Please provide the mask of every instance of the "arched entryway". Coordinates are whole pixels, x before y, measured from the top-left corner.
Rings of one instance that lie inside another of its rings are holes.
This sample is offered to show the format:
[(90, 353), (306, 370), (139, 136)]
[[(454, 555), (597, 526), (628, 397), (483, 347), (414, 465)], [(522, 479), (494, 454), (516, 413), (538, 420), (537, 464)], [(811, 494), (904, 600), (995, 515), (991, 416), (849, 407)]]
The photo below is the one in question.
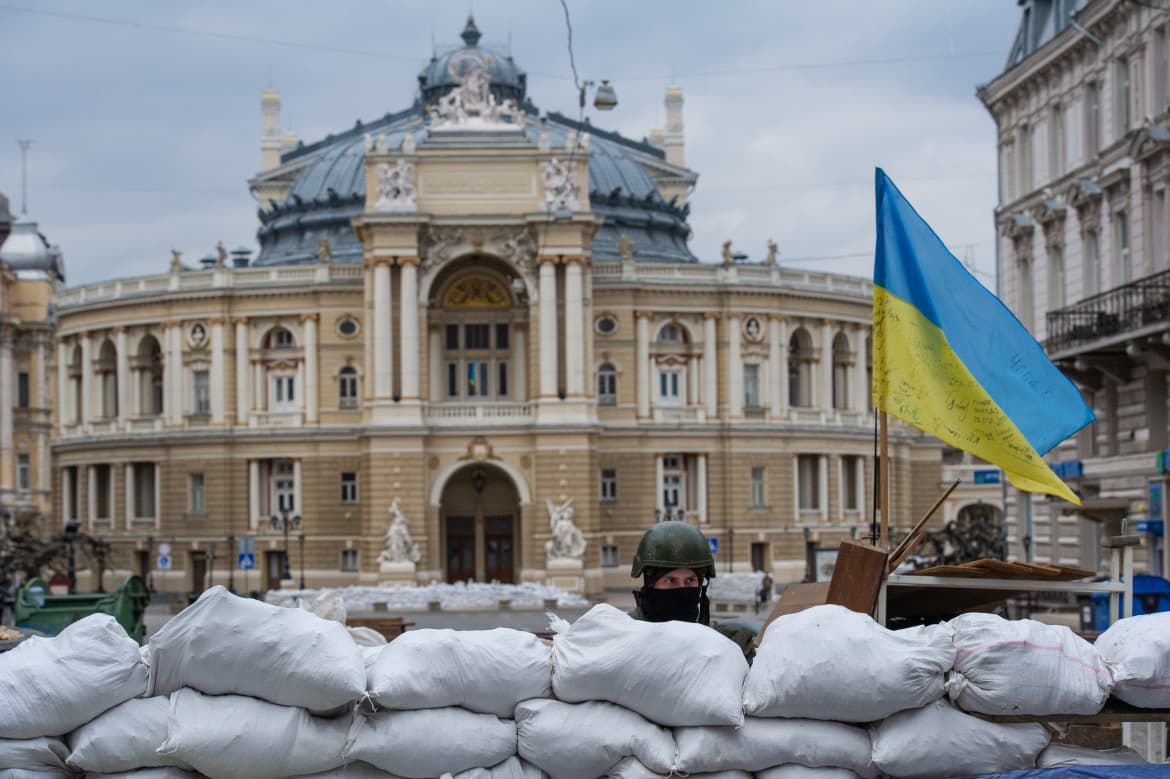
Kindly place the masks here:
[(519, 557), (520, 499), (515, 486), (507, 473), (491, 465), (476, 463), (463, 467), (448, 479), (442, 490), (439, 515), (445, 577), (447, 582), (468, 581), (496, 581), (507, 583), (515, 583)]

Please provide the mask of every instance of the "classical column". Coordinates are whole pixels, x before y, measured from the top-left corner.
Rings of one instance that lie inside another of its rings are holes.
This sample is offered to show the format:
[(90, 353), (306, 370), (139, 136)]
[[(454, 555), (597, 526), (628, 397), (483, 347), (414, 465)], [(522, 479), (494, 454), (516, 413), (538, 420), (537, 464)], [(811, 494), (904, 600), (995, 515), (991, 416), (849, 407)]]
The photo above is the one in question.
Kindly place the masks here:
[(224, 385), (225, 365), (224, 321), (222, 317), (209, 319), (211, 344), (211, 358), (209, 376), (209, 383), (211, 422), (217, 424), (223, 424), (225, 416), (225, 397), (226, 389)]
[(389, 258), (375, 259), (374, 272), (374, 398), (387, 399), (392, 396), (392, 340), (393, 336), (392, 321), (391, 273)]
[(69, 472), (69, 468), (63, 467), (60, 471), (62, 504), (61, 521), (62, 527), (64, 523), (72, 518), (69, 514), (70, 508), (73, 502), (73, 486), (68, 476)]
[(649, 326), (650, 312), (639, 311), (635, 313), (636, 319), (636, 379), (637, 401), (637, 415), (640, 419), (649, 417), (650, 411), (651, 380), (650, 375)]
[(820, 374), (823, 393), (821, 407), (830, 411), (834, 409), (833, 376), (834, 372), (833, 337), (833, 323), (828, 320), (824, 320), (821, 327)]
[(785, 324), (781, 316), (770, 315), (768, 320), (769, 324), (769, 381), (771, 413), (773, 417), (781, 417), (787, 414), (787, 382), (786, 339), (784, 338)]
[(584, 395), (584, 348), (582, 258), (572, 257), (565, 260), (565, 328), (566, 394), (570, 397), (580, 397)]
[(526, 325), (522, 323), (512, 325), (512, 386), (511, 395), (513, 400), (522, 402), (528, 400), (527, 373), (527, 347), (526, 340), (527, 336)]
[(664, 502), (664, 463), (662, 454), (655, 454), (656, 474), (654, 488), (656, 495), (656, 508), (659, 513), (663, 511), (665, 507)]
[(165, 390), (166, 417), (170, 424), (181, 424), (183, 415), (182, 397), (183, 399), (182, 376), (181, 322), (173, 320), (164, 323), (167, 347), (165, 369), (166, 373)]
[(57, 405), (59, 433), (63, 434), (66, 427), (73, 422), (72, 416), (75, 406), (71, 397), (66, 342), (62, 339), (57, 340), (57, 379), (58, 387), (57, 394), (58, 400)]
[(293, 476), (294, 484), (294, 499), (293, 510), (295, 514), (303, 514), (302, 487), (302, 463), (300, 459), (294, 459), (293, 464), (294, 472)]
[(417, 279), (418, 259), (414, 257), (404, 257), (399, 259), (400, 269), (400, 331), (401, 399), (418, 401), (419, 397), (419, 348), (418, 325), (418, 288)]
[(125, 518), (126, 529), (131, 529), (133, 526), (133, 521), (135, 517), (135, 505), (136, 489), (134, 467), (134, 463), (127, 463), (124, 468), (125, 500), (124, 498)]
[(429, 390), (428, 395), (432, 403), (441, 402), (444, 393), (442, 370), (442, 332), (437, 326), (429, 329), (428, 339), (429, 349), (428, 358)]
[(236, 317), (232, 319), (235, 329), (235, 338), (234, 342), (235, 354), (236, 386), (236, 419), (238, 424), (246, 425), (253, 405), (250, 390), (250, 366), (249, 361), (250, 351), (248, 337), (248, 321), (246, 317)]
[(819, 511), (822, 519), (827, 518), (829, 509), (828, 504), (829, 489), (828, 488), (828, 455), (821, 455), (817, 458), (818, 476), (818, 489)]
[(310, 424), (318, 421), (319, 407), (318, 332), (317, 333), (318, 314), (312, 313), (302, 315), (304, 331), (304, 357), (305, 389), (304, 393), (305, 405), (305, 420)]
[(80, 405), (81, 417), (77, 422), (83, 424), (94, 418), (92, 405), (94, 397), (93, 385), (92, 344), (89, 334), (80, 336), (81, 352), (81, 391), (82, 395)]
[(867, 332), (866, 327), (858, 325), (853, 328), (852, 335), (852, 342), (853, 360), (851, 369), (853, 391), (851, 393), (849, 407), (854, 411), (864, 412), (868, 409), (867, 399), (872, 391), (867, 382), (866, 367), (865, 340)]
[(266, 401), (267, 385), (265, 368), (263, 363), (259, 360), (252, 363), (253, 385), (253, 409), (260, 411), (264, 411), (268, 410)]
[(128, 348), (128, 340), (125, 327), (119, 326), (114, 328), (116, 352), (116, 381), (117, 403), (117, 418), (119, 427), (124, 428), (128, 417), (130, 374)]
[(15, 404), (13, 394), (13, 337), (10, 324), (0, 325), (0, 382), (0, 467), (0, 489), (10, 491), (15, 488), (15, 450), (13, 438), (13, 408)]
[(97, 470), (95, 466), (91, 465), (86, 468), (87, 474), (87, 509), (86, 524), (91, 530), (94, 525), (94, 521), (97, 515)]
[(704, 316), (704, 343), (703, 366), (704, 375), (703, 394), (707, 418), (712, 421), (718, 418), (718, 367), (717, 322), (719, 315), (713, 312), (707, 312)]
[(696, 487), (697, 509), (700, 524), (706, 524), (709, 520), (708, 512), (707, 459), (707, 454), (698, 454), (696, 457)]
[(690, 359), (686, 365), (686, 406), (695, 407), (699, 407), (701, 403), (701, 392), (700, 390), (702, 379), (700, 364), (700, 359)]
[(558, 367), (557, 357), (558, 349), (556, 279), (555, 258), (542, 256), (539, 260), (539, 325), (540, 397), (544, 399), (558, 397), (557, 387)]
[(252, 459), (248, 461), (249, 472), (248, 489), (248, 525), (252, 528), (256, 527), (260, 518), (261, 503), (260, 482), (260, 461)]
[(728, 357), (728, 381), (729, 385), (728, 414), (730, 418), (739, 418), (743, 416), (743, 366), (741, 354), (741, 313), (730, 313), (727, 321)]

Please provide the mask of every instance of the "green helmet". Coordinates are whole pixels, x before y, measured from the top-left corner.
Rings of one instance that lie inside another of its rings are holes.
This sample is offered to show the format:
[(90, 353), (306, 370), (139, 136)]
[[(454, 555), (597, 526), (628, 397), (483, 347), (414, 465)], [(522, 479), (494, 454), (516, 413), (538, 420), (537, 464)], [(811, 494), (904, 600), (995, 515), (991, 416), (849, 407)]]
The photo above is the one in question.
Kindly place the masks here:
[(716, 576), (715, 564), (707, 539), (699, 529), (684, 521), (671, 520), (657, 523), (644, 533), (634, 556), (630, 575), (635, 578), (641, 576), (646, 568), (659, 568), (669, 570), (685, 568), (693, 569), (698, 576), (712, 578)]

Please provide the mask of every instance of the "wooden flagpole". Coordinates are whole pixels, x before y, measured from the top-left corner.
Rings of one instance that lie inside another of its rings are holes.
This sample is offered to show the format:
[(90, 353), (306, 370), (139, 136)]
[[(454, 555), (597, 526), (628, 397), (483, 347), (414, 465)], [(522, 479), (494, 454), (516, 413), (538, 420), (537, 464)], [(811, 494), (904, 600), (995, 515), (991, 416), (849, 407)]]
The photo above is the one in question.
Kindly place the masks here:
[(879, 548), (889, 551), (890, 535), (889, 537), (890, 499), (889, 491), (890, 483), (888, 421), (886, 412), (879, 410), (879, 476), (880, 480), (879, 491), (881, 510), (881, 527)]

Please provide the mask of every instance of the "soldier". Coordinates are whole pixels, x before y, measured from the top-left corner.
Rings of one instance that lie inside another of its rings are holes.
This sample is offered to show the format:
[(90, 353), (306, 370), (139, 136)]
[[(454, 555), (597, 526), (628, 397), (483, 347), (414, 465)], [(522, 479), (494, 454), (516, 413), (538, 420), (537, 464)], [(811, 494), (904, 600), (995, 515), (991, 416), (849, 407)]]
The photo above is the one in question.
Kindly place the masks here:
[(739, 645), (749, 661), (754, 653), (754, 634), (750, 629), (733, 625), (711, 624), (707, 586), (716, 573), (714, 560), (706, 538), (698, 529), (686, 522), (672, 520), (658, 523), (644, 533), (633, 559), (631, 577), (643, 577), (643, 586), (634, 592), (636, 607), (629, 615), (636, 619), (657, 622), (674, 620), (700, 623), (711, 627)]

